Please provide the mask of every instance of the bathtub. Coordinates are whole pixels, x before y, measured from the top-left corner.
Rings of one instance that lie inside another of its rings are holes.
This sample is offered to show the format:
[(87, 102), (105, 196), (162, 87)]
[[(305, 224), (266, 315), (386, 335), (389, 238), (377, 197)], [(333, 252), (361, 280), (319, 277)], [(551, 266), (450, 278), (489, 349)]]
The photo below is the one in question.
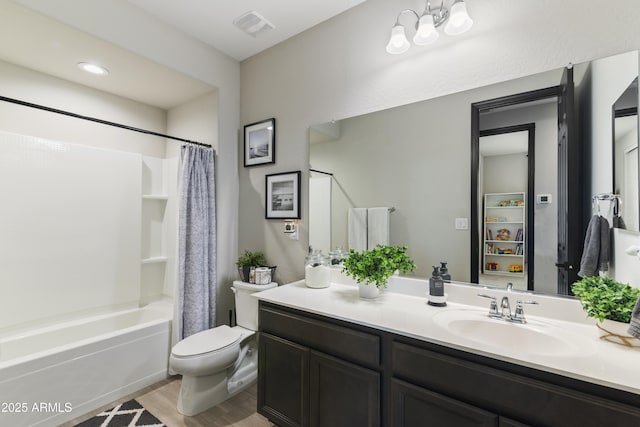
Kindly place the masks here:
[(155, 302), (143, 308), (119, 311), (66, 322), (0, 338), (0, 426), (56, 426), (166, 378), (170, 348), (172, 306), (165, 302)]

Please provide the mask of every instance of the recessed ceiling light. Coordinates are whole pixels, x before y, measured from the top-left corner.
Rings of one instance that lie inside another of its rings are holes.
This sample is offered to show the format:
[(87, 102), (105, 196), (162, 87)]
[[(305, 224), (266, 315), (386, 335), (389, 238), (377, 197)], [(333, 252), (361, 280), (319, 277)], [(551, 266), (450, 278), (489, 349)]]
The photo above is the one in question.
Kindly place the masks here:
[(84, 71), (92, 74), (97, 75), (105, 76), (109, 74), (109, 71), (105, 68), (99, 65), (87, 62), (80, 62), (76, 65)]

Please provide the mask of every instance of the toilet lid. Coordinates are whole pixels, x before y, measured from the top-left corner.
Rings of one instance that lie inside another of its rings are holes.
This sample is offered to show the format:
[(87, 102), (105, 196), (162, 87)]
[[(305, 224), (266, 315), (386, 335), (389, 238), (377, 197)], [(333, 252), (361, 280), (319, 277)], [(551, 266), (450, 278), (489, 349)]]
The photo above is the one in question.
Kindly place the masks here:
[(226, 325), (223, 325), (218, 327), (200, 332), (190, 336), (176, 344), (172, 351), (173, 355), (179, 357), (187, 357), (215, 351), (235, 343), (242, 337), (240, 331), (233, 329)]

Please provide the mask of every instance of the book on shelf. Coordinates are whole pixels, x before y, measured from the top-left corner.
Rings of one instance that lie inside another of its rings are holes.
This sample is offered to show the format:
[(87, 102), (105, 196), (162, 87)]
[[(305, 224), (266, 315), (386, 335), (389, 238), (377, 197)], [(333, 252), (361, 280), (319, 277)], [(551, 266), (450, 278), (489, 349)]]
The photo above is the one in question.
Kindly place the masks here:
[(519, 228), (516, 235), (515, 241), (523, 241), (523, 229), (521, 228)]
[(489, 240), (493, 240), (493, 234), (491, 229), (487, 229), (486, 232), (486, 239)]

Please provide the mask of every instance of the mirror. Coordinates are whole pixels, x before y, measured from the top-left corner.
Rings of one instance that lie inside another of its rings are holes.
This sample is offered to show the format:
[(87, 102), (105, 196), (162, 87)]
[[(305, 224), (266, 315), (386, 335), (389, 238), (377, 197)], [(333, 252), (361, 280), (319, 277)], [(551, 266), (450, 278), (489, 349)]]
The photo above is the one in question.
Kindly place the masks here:
[(639, 215), (640, 203), (638, 195), (638, 186), (639, 182), (638, 167), (639, 158), (638, 149), (638, 78), (636, 77), (613, 105), (612, 117), (613, 121), (613, 159), (614, 181), (613, 193), (619, 195), (623, 203), (610, 203), (609, 209), (615, 210), (609, 216), (613, 216), (613, 226), (617, 228), (625, 228), (632, 231), (640, 231), (640, 219)]
[[(446, 261), (453, 281), (470, 282), (470, 180), (471, 104), (487, 100), (559, 85), (563, 70), (559, 69), (526, 77), (333, 122), (311, 126), (309, 133), (310, 172), (309, 179), (310, 218), (309, 222), (310, 246), (327, 251), (337, 247), (348, 248), (348, 208), (389, 207), (389, 244), (407, 245), (418, 267), (414, 275), (429, 278), (433, 265)], [(535, 194), (552, 194), (551, 203), (544, 206), (535, 205), (535, 210), (545, 210), (535, 228), (536, 250), (545, 251), (536, 255), (536, 274), (539, 265), (552, 264), (556, 258), (556, 249), (553, 244), (546, 246), (541, 243), (552, 238), (557, 226), (555, 182), (551, 182), (542, 187), (536, 183)], [(598, 171), (591, 174), (593, 181), (586, 192), (597, 191), (602, 187), (612, 189), (611, 174)], [(594, 153), (607, 152), (605, 157), (611, 157), (611, 136), (605, 141), (593, 130)], [(590, 63), (575, 67), (576, 84), (593, 84), (593, 78), (586, 78)], [(556, 282), (545, 288), (546, 277), (541, 277), (533, 290), (548, 293), (557, 293)], [(607, 102), (605, 119), (610, 127), (612, 102)], [(537, 152), (536, 169), (549, 160)], [(630, 73), (637, 76), (637, 53), (633, 51), (636, 66)], [(323, 214), (314, 215), (319, 205), (325, 209)], [(551, 179), (546, 173), (539, 172), (537, 176)], [(594, 108), (592, 115), (602, 115)], [(504, 172), (504, 179), (509, 180), (508, 172)]]

